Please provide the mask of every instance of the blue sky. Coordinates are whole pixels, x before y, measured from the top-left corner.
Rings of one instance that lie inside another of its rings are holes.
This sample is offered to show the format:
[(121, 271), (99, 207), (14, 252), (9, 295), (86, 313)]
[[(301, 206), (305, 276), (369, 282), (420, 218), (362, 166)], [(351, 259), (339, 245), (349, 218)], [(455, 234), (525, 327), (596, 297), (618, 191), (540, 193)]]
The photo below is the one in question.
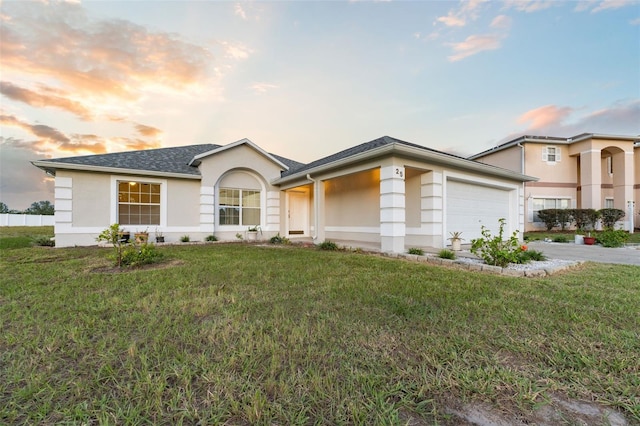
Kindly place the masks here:
[(204, 143), (227, 144), (246, 137), (268, 151), (304, 162), (386, 135), (455, 154), (470, 155), (523, 134), (569, 136), (585, 132), (640, 135), (640, 2), (618, 0), (571, 2), (536, 0), (532, 1), (236, 2), (189, 1), (1, 2), (2, 27), (0, 103), (0, 200), (18, 210), (37, 200), (53, 199), (52, 182), (28, 160), (137, 149)]

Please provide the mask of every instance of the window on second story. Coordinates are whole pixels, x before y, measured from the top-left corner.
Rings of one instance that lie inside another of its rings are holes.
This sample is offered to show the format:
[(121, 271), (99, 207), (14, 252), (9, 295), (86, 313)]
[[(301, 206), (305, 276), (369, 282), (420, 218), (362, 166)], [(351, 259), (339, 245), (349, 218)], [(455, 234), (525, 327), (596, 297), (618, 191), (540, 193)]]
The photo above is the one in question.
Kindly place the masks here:
[(560, 150), (558, 147), (548, 146), (544, 148), (543, 147), (542, 160), (548, 163), (555, 163), (560, 161)]
[(613, 158), (610, 156), (606, 159), (607, 172), (611, 177), (613, 174)]

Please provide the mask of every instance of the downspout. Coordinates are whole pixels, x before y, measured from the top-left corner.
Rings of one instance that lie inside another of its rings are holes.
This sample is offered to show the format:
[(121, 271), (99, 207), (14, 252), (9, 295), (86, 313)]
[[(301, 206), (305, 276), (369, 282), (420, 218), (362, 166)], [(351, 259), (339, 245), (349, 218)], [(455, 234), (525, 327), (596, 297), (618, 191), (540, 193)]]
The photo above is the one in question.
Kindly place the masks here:
[(306, 174), (306, 178), (312, 182), (313, 182), (314, 190), (314, 235), (312, 235), (312, 239), (315, 241), (317, 238), (319, 220), (318, 216), (319, 206), (318, 189), (317, 180), (313, 179), (310, 174)]
[[(523, 180), (522, 184), (523, 198), (526, 205), (526, 214), (523, 220), (523, 229), (521, 235), (523, 240), (526, 224), (528, 219), (529, 207), (529, 200), (526, 196), (526, 184)], [(525, 173), (525, 151), (524, 147), (521, 142), (518, 142), (517, 145), (521, 150), (521, 170), (520, 172), (523, 176)]]

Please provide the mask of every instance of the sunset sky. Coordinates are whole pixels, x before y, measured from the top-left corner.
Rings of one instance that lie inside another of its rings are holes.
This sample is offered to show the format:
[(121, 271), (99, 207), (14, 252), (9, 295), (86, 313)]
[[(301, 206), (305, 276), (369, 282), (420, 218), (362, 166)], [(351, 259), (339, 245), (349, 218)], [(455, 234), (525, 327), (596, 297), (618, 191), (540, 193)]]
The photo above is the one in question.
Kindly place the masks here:
[(293, 1), (285, 2), (141, 1), (1, 1), (0, 11), (0, 201), (19, 211), (40, 200), (53, 200), (53, 182), (28, 161), (47, 158), (204, 143), (227, 144), (246, 137), (267, 151), (304, 163), (385, 135), (456, 154), (470, 155), (523, 134), (569, 137), (583, 132), (640, 135), (640, 2), (617, 0), (570, 2), (540, 0), (520, 1)]

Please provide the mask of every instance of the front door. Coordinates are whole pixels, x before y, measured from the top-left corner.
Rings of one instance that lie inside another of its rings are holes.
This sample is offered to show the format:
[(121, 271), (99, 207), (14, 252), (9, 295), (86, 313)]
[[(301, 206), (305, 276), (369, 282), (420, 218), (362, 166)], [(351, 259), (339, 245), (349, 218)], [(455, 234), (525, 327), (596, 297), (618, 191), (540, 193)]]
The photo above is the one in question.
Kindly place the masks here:
[(304, 192), (289, 191), (289, 210), (288, 214), (289, 218), (289, 226), (288, 235), (307, 235), (308, 213), (308, 207), (307, 194)]

